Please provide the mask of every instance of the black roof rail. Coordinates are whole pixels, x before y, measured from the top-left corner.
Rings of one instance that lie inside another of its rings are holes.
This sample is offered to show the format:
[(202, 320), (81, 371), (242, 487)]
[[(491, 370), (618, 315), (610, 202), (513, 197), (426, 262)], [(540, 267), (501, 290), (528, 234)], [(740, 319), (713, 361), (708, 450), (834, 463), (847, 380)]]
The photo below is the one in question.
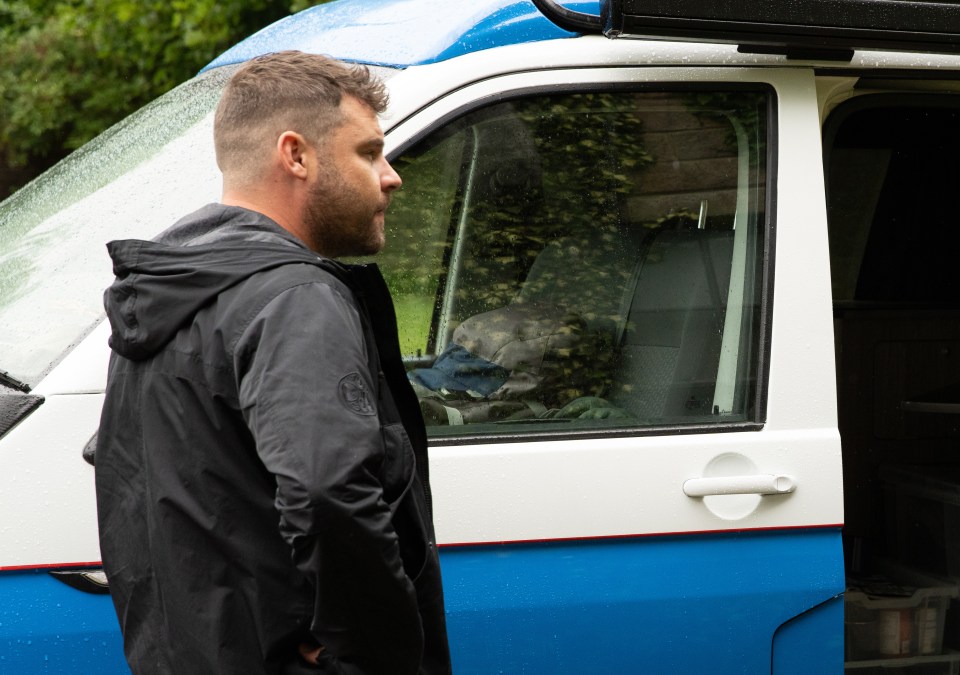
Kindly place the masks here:
[(559, 27), (572, 32), (602, 34), (603, 30), (602, 17), (570, 10), (560, 5), (554, 0), (532, 0), (533, 3), (544, 16)]
[(654, 39), (702, 41), (739, 44), (741, 50), (788, 54), (809, 54), (808, 58), (824, 57), (849, 58), (855, 49), (901, 50), (960, 54), (960, 0), (600, 0), (604, 35)]

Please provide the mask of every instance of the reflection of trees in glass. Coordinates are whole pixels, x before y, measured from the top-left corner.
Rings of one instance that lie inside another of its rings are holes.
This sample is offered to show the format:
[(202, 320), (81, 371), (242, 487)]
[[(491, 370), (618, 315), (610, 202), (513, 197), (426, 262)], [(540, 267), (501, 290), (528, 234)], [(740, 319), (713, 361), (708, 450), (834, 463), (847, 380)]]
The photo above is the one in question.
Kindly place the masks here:
[(394, 167), (404, 181), (403, 186), (393, 196), (386, 220), (386, 246), (374, 260), (381, 268), (393, 295), (400, 332), (400, 343), (403, 353), (413, 355), (426, 349), (438, 288), (441, 284), (451, 243), (449, 236), (458, 198), (457, 191), (464, 141), (462, 134), (453, 134), (436, 143), (411, 151), (393, 162)]
[(448, 234), (455, 201), (462, 143), (462, 137), (455, 136), (436, 146), (430, 152), (407, 155), (394, 162), (394, 168), (404, 180), (403, 186), (393, 197), (387, 219), (387, 244), (378, 261), (390, 278), (391, 289), (397, 293), (434, 295), (445, 250), (449, 247)]
[[(738, 137), (730, 118), (738, 119), (749, 136), (754, 156), (764, 141), (758, 125), (766, 94), (742, 92), (592, 92), (523, 98), (493, 105), (473, 112), (439, 130), (395, 163), (405, 182), (388, 215), (388, 246), (379, 260), (398, 301), (402, 332), (415, 336), (411, 352), (424, 345), (457, 230), (463, 246), (451, 328), (464, 319), (515, 302), (522, 288), (524, 302), (545, 301), (575, 307), (588, 323), (615, 325), (621, 312), (619, 290), (629, 283), (642, 236), (659, 229), (696, 226), (701, 200), (710, 197), (710, 227), (729, 228), (736, 200)], [(574, 261), (559, 273), (530, 272), (539, 254), (552, 246), (554, 256)]]
[[(508, 303), (513, 300), (535, 257), (552, 239), (576, 233), (585, 237), (581, 246), (621, 246), (616, 233), (625, 196), (630, 192), (635, 173), (653, 160), (636, 141), (642, 122), (633, 93), (587, 93), (522, 99), (485, 108), (447, 126), (438, 136), (394, 162), (406, 184), (395, 196), (388, 217), (388, 243), (379, 261), (395, 296), (405, 342), (423, 345), (452, 240), (454, 218), (465, 223), (466, 250), (462, 260), (463, 276), (457, 290), (459, 301), (458, 320)], [(611, 272), (598, 268), (601, 279)]]
[(750, 166), (755, 169), (760, 163), (766, 148), (766, 139), (764, 128), (767, 94), (754, 91), (704, 91), (688, 94), (685, 98), (690, 111), (702, 117), (720, 120), (729, 126), (727, 141), (733, 154), (737, 154), (739, 141), (736, 128), (729, 120), (736, 120), (742, 130), (747, 131), (747, 139), (749, 150)]
[[(566, 245), (588, 249), (623, 246), (617, 228), (623, 219), (624, 198), (630, 192), (634, 174), (654, 160), (637, 141), (642, 128), (642, 116), (637, 110), (634, 94), (606, 93), (573, 94), (523, 99), (499, 106), (499, 147), (486, 147), (482, 151), (507, 159), (491, 173), (493, 188), (485, 201), (474, 205), (469, 218), (476, 235), (471, 247), (471, 278), (477, 281), (461, 288), (465, 307), (475, 314), (513, 301), (536, 256), (552, 241), (564, 237)], [(570, 276), (555, 283), (575, 283), (576, 270)]]
[(654, 160), (638, 140), (644, 126), (634, 93), (578, 93), (572, 94), (524, 99), (496, 106), (477, 127), (484, 157), (479, 164), (482, 181), (468, 207), (468, 222), (472, 232), (465, 261), (465, 276), (457, 290), (459, 301), (457, 318), (461, 320), (518, 302), (536, 307), (545, 316), (569, 316), (578, 327), (579, 345), (551, 364), (556, 373), (552, 381), (568, 383), (565, 392), (553, 391), (554, 401), (565, 402), (581, 396), (601, 393), (609, 368), (622, 291), (629, 281), (636, 255), (636, 240), (624, 229), (626, 197), (633, 192), (638, 174)]

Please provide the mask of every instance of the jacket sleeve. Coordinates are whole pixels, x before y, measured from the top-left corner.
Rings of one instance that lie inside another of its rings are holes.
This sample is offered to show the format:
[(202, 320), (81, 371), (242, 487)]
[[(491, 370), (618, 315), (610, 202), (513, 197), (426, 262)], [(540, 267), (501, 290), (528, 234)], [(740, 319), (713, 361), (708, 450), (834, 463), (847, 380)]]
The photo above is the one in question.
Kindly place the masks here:
[(241, 407), (264, 465), (275, 476), (277, 487), (275, 503), (280, 515), (280, 532), (292, 549), (294, 562), (315, 590), (312, 634), (338, 662), (343, 673), (418, 673), (424, 638), (413, 584), (404, 569), (381, 479), (384, 459), (384, 443), (376, 408), (375, 373), (370, 373), (359, 314), (347, 289), (316, 281), (285, 290), (263, 307), (242, 334), (236, 346)]

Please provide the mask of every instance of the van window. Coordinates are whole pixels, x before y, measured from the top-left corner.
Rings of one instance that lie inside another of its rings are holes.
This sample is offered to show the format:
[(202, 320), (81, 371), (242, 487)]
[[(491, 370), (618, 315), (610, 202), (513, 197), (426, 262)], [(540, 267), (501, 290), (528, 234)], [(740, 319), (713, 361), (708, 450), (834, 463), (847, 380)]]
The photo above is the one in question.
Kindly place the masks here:
[(571, 431), (741, 422), (758, 419), (757, 380), (766, 189), (767, 92), (750, 90), (681, 92), (590, 91), (522, 97), (473, 110), (429, 134), (393, 161), (404, 181), (388, 216), (388, 244), (380, 259), (394, 292), (410, 377), (433, 435)]

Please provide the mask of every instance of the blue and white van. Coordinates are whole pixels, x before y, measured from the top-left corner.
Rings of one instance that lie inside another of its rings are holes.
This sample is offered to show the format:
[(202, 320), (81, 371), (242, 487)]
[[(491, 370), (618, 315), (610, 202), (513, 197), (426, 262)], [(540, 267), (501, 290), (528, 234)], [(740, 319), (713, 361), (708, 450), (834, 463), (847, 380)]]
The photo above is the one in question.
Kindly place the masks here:
[[(102, 404), (108, 354), (100, 291), (113, 279), (104, 243), (114, 238), (149, 238), (221, 193), (211, 138), (212, 113), (222, 86), (240, 63), (261, 53), (298, 48), (368, 65), (387, 82), (392, 104), (383, 119), (389, 157), (405, 182), (388, 215), (388, 246), (379, 259), (395, 295), (404, 351), (430, 428), (432, 481), (456, 673), (956, 673), (960, 667), (960, 607), (960, 409), (960, 4), (901, 0), (794, 1), (598, 0), (338, 0), (280, 21), (229, 50), (192, 79), (104, 133), (0, 205), (0, 673), (127, 673), (98, 549), (91, 448)], [(463, 351), (486, 362), (494, 379), (465, 381), (456, 366)]]

